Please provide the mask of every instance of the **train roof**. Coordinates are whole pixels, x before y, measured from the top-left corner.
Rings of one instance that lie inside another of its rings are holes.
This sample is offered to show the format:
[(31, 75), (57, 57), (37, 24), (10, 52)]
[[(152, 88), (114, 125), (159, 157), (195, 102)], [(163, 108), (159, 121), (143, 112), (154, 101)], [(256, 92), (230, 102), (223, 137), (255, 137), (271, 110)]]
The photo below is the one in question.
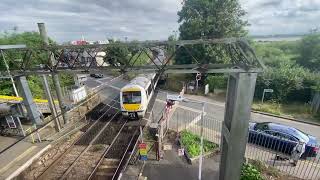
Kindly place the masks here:
[(136, 77), (130, 81), (131, 82), (122, 88), (125, 88), (129, 86), (136, 85), (137, 85), (145, 89), (147, 89), (147, 88), (151, 82), (151, 78), (152, 79), (154, 78), (156, 74), (154, 73), (150, 73), (152, 74), (141, 74)]

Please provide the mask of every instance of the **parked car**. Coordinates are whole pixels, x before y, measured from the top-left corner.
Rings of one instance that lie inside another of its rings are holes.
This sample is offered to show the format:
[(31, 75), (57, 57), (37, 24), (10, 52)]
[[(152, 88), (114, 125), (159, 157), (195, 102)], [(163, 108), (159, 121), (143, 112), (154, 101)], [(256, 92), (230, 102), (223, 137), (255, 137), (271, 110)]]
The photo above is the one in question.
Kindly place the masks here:
[(98, 78), (103, 78), (103, 74), (90, 74), (91, 77)]
[(316, 157), (319, 149), (318, 141), (317, 141), (316, 137), (307, 134), (295, 128), (281, 124), (269, 122), (265, 122), (261, 123), (249, 123), (249, 133), (248, 142), (268, 149), (288, 155), (291, 155), (293, 149), (299, 141), (306, 142), (305, 151), (300, 158), (312, 157)]

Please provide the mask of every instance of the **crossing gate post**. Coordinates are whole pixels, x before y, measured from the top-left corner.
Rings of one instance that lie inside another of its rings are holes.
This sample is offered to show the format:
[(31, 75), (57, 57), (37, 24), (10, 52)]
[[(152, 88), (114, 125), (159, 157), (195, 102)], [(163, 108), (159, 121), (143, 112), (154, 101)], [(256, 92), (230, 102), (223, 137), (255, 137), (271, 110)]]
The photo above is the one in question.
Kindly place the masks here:
[(227, 94), (225, 108), (225, 114), (223, 123), (222, 128), (222, 135), (221, 142), (222, 150), (220, 167), (220, 171), (219, 180), (239, 180), (244, 159), (248, 133), (248, 128), (251, 112), (251, 107), (256, 83), (257, 73), (237, 73), (229, 75)]

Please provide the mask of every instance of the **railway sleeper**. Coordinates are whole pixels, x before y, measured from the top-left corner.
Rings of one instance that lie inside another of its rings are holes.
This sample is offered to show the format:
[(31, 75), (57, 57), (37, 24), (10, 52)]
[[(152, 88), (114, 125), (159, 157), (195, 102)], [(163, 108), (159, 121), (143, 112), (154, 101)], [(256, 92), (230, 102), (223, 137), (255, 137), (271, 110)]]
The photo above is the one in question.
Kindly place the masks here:
[(120, 162), (120, 159), (104, 159), (104, 160), (100, 166), (95, 174), (95, 178), (93, 178), (99, 180), (106, 179), (112, 179), (112, 176), (113, 178), (115, 172), (117, 169)]

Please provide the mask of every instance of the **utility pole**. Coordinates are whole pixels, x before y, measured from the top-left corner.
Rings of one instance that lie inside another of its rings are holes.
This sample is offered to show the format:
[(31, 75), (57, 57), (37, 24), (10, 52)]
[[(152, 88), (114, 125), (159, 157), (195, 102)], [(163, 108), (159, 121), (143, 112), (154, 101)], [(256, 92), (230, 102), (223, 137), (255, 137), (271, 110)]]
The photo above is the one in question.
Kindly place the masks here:
[[(63, 99), (61, 88), (59, 80), (59, 77), (57, 73), (56, 72), (52, 72), (52, 75), (53, 81), (57, 95), (61, 112), (63, 119), (65, 125), (66, 123), (67, 125), (68, 121), (66, 114), (65, 105)], [(49, 45), (49, 39), (47, 35), (47, 32), (45, 28), (45, 24), (43, 23), (38, 23), (38, 27), (39, 29), (40, 35), (45, 45)], [(55, 65), (55, 60), (53, 55), (50, 55), (50, 61), (49, 61), (51, 66), (53, 66), (54, 63)]]

